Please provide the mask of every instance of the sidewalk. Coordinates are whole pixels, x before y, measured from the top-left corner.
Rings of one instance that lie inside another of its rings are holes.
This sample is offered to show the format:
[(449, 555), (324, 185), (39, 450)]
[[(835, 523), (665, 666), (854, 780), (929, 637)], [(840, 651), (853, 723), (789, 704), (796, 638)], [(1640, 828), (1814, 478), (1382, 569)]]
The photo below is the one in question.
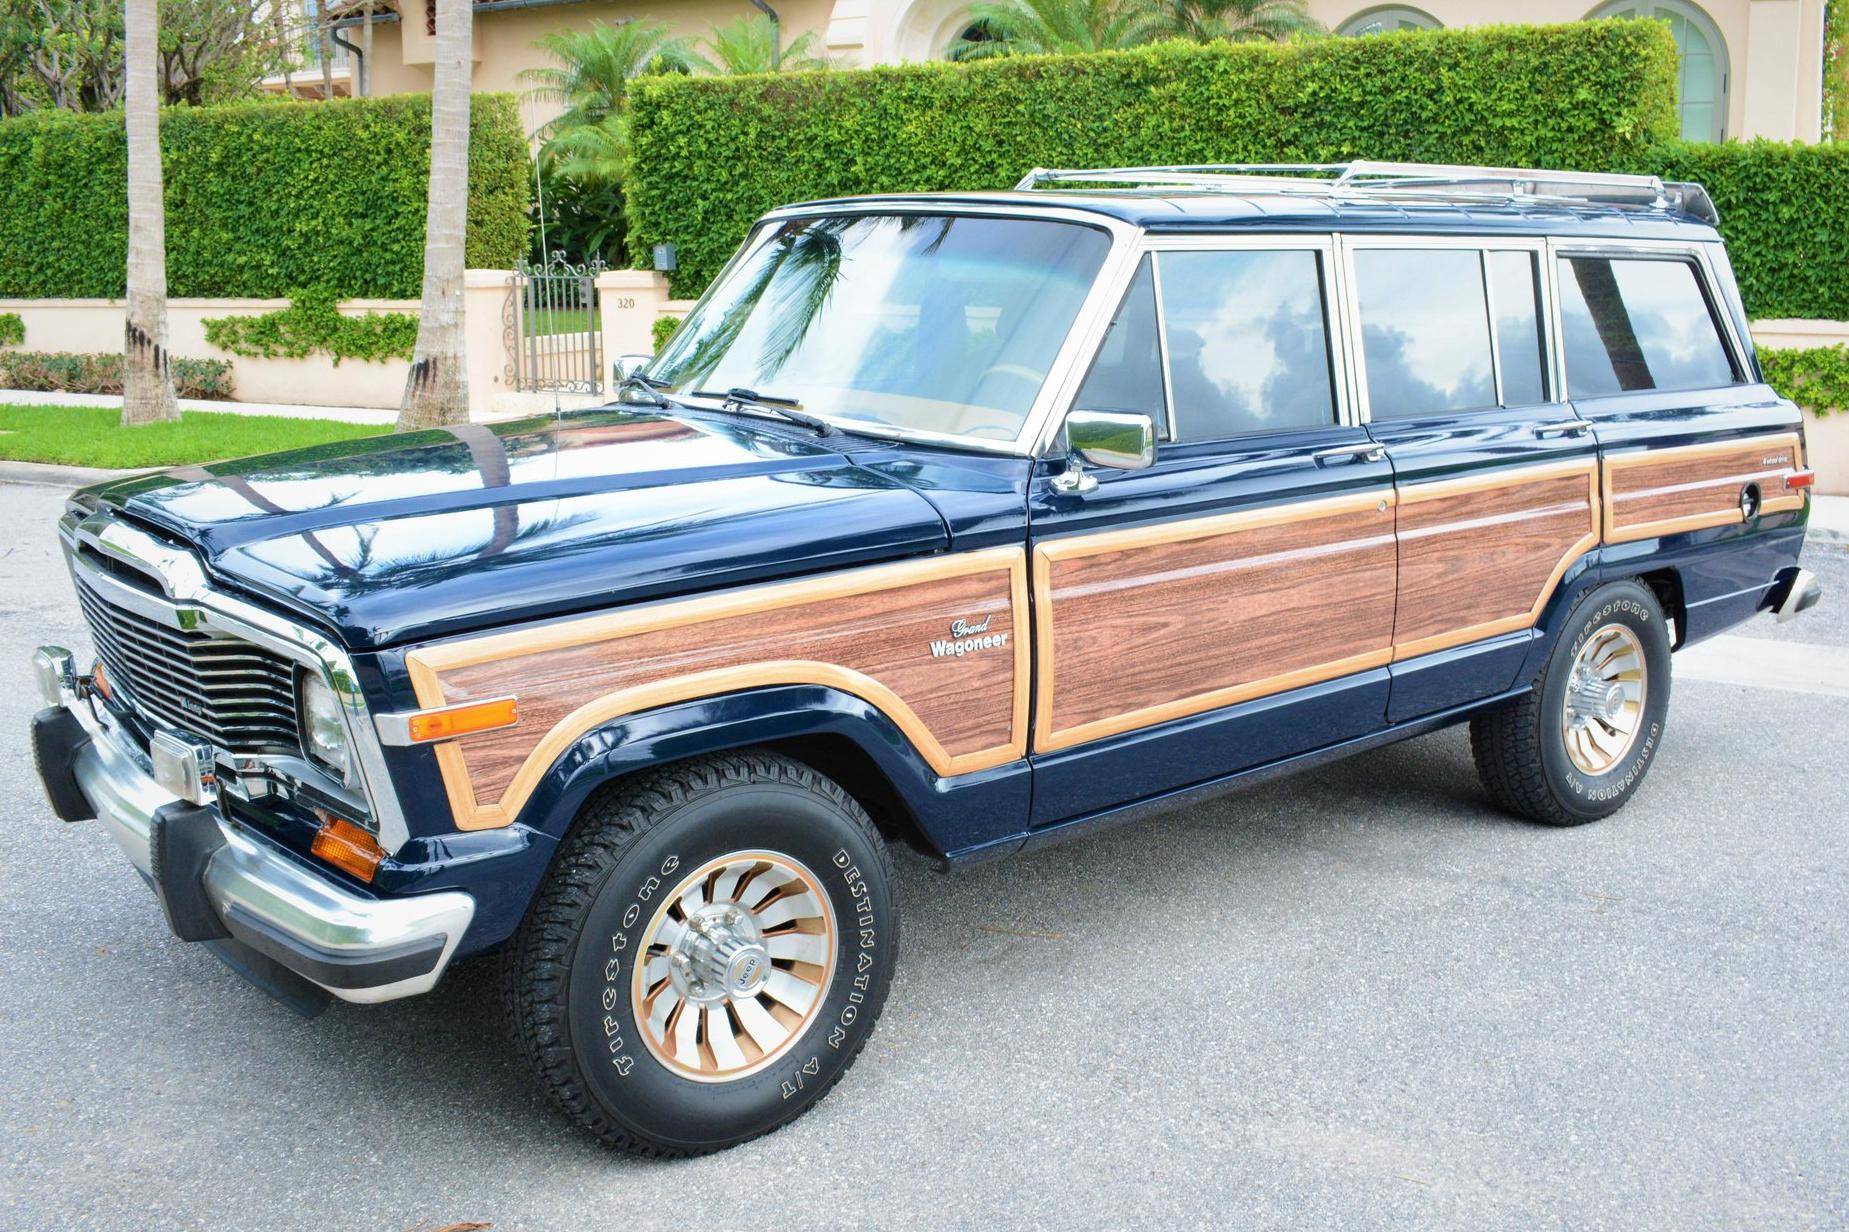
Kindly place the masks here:
[[(392, 425), (397, 413), (393, 409), (252, 403), (220, 400), (178, 399), (180, 408), (185, 411), (193, 411), (333, 420), (358, 424)], [(121, 395), (13, 390), (0, 389), (0, 404), (99, 407), (121, 408)]]
[(1808, 524), (1808, 539), (1841, 543), (1849, 543), (1849, 496), (1813, 495), (1811, 512)]

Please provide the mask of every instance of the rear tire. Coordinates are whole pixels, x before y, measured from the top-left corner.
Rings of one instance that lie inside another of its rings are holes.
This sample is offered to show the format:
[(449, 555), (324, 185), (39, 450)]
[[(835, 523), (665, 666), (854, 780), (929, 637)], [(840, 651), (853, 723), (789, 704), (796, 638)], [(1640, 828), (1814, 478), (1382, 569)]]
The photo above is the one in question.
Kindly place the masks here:
[(1571, 826), (1598, 820), (1619, 810), (1639, 786), (1661, 742), (1670, 694), (1670, 646), (1664, 614), (1653, 593), (1635, 581), (1624, 581), (1599, 587), (1580, 601), (1570, 613), (1531, 691), (1513, 703), (1471, 721), (1472, 750), (1480, 779), (1491, 798), (1506, 811), (1543, 824)]
[(686, 1157), (720, 1150), (780, 1128), (818, 1101), (850, 1067), (876, 1023), (895, 967), (898, 920), (890, 855), (864, 809), (838, 785), (809, 767), (770, 753), (748, 751), (702, 758), (643, 775), (591, 800), (577, 821), (520, 929), (502, 955), (502, 976), (515, 1040), (552, 1096), (578, 1123), (609, 1144), (646, 1156)]

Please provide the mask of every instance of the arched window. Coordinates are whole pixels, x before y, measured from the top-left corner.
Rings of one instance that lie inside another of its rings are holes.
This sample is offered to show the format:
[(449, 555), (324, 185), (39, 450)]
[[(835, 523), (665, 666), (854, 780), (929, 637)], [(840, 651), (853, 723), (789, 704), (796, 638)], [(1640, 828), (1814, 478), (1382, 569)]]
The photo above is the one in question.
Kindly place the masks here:
[(1339, 27), (1337, 32), (1344, 36), (1359, 36), (1406, 30), (1427, 30), (1441, 28), (1441, 23), (1429, 14), (1411, 7), (1395, 5), (1368, 9), (1357, 14)]
[(1618, 0), (1595, 9), (1589, 17), (1650, 18), (1668, 21), (1680, 55), (1679, 98), (1682, 137), (1689, 140), (1720, 141), (1725, 135), (1727, 104), (1728, 70), (1725, 44), (1717, 27), (1702, 10), (1683, 0)]

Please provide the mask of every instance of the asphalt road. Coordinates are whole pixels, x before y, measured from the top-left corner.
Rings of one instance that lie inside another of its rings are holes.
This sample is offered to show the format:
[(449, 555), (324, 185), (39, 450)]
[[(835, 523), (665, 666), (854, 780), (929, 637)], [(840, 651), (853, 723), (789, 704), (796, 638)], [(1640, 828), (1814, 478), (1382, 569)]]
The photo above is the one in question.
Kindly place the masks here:
[[(885, 1018), (856, 1068), (821, 1106), (782, 1133), (714, 1158), (664, 1166), (605, 1153), (550, 1109), (505, 1046), (490, 965), (466, 964), (430, 997), (299, 1021), (238, 981), (205, 952), (167, 937), (156, 904), (97, 825), (60, 826), (40, 800), (22, 737), (34, 702), (25, 659), (36, 642), (86, 643), (51, 541), (56, 492), (0, 484), (0, 728), (15, 734), (0, 772), (0, 1226), (23, 1229), (406, 1229), (474, 1219), (497, 1229), (1119, 1227), (1150, 1219), (1173, 1227), (1810, 1228), (1849, 1224), (1849, 697), (1793, 682), (1734, 684), (1727, 650), (1678, 679), (1666, 741), (1641, 794), (1614, 820), (1568, 832), (1532, 827), (1490, 812), (1476, 788), (1463, 732), (1444, 732), (1153, 822), (946, 878), (919, 859), (902, 864), (905, 953)], [(1807, 660), (1839, 673), (1849, 658), (1849, 556), (1818, 548), (1810, 561), (1832, 589), (1824, 607), (1782, 630), (1758, 621), (1747, 636), (1796, 638)]]

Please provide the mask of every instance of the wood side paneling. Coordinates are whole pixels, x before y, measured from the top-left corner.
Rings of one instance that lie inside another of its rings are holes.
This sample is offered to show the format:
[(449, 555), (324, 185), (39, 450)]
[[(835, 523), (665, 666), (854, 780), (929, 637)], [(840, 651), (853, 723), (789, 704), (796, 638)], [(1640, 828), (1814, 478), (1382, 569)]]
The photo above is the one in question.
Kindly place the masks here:
[(1805, 491), (1788, 487), (1789, 477), (1802, 467), (1800, 442), (1796, 433), (1777, 433), (1741, 439), (1609, 455), (1605, 465), (1605, 541), (1614, 543), (1739, 523), (1743, 520), (1739, 505), (1742, 490), (1750, 483), (1760, 484), (1763, 512), (1779, 512), (1803, 507)]
[(1377, 492), (1202, 519), (1048, 541), (1034, 552), (1039, 661), (1035, 748), (1056, 749), (1380, 665), (1389, 659), (1394, 599), (1395, 559), (1392, 499)]
[(1401, 489), (1398, 522), (1400, 577), (1394, 635), (1394, 659), (1401, 660), (1532, 625), (1566, 569), (1598, 540), (1597, 462), (1593, 457), (1562, 464), (1496, 470), (1459, 479), (1409, 485)]
[[(1012, 548), (966, 553), (646, 607), (417, 650), (407, 658), (422, 707), (513, 694), (518, 697), (519, 724), (445, 743), (436, 751), (459, 827), (466, 829), (508, 824), (557, 757), (581, 734), (615, 717), (671, 702), (775, 684), (813, 683), (858, 694), (888, 714), (938, 773), (957, 775), (1024, 756), (1027, 724), (1029, 631), (1024, 552)], [(958, 620), (987, 628), (958, 640), (951, 627)], [(960, 642), (965, 653), (933, 654), (933, 643)], [(971, 640), (985, 635), (993, 642), (978, 649)]]

